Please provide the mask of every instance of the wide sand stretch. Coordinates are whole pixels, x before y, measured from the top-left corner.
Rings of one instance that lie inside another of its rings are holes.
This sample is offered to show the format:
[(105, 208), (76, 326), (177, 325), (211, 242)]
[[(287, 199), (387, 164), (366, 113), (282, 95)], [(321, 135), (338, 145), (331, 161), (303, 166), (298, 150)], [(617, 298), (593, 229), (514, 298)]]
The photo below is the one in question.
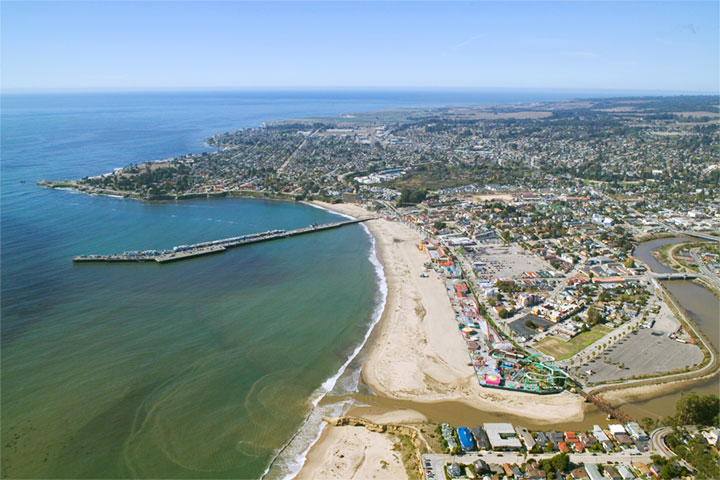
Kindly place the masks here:
[(387, 434), (371, 431), (361, 426), (327, 426), (318, 444), (315, 444), (309, 453), (305, 464), (296, 479), (341, 479), (345, 480), (386, 479), (401, 479), (408, 478), (398, 452), (393, 450), (395, 439)]
[[(426, 272), (424, 265), (429, 258), (416, 247), (422, 239), (419, 233), (399, 222), (377, 219), (365, 223), (375, 238), (378, 257), (383, 265), (388, 285), (388, 293), (384, 312), (367, 346), (367, 355), (363, 368), (363, 379), (377, 395), (423, 403), (446, 401), (460, 401), (485, 412), (499, 412), (532, 418), (536, 422), (557, 422), (581, 420), (583, 416), (583, 404), (579, 397), (566, 393), (549, 396), (541, 396), (484, 389), (477, 383), (447, 295), (442, 280), (433, 272), (429, 278), (421, 278), (420, 274)], [(357, 427), (327, 425), (317, 444), (313, 446), (297, 478), (337, 479), (384, 478), (406, 478), (405, 470), (392, 448), (395, 440), (391, 436)], [(382, 418), (368, 418), (379, 423), (419, 423), (427, 420), (416, 412), (404, 410), (386, 413)], [(372, 213), (355, 205), (313, 202), (319, 206), (357, 217), (367, 216)]]
[[(363, 378), (376, 394), (394, 398), (419, 402), (459, 401), (483, 411), (504, 413), (531, 418), (538, 422), (556, 423), (566, 421), (580, 421), (583, 417), (583, 401), (579, 396), (568, 393), (544, 396), (487, 389), (480, 386), (475, 378), (466, 347), (457, 327), (454, 313), (441, 278), (433, 271), (428, 278), (421, 278), (420, 274), (426, 272), (424, 265), (429, 257), (416, 247), (422, 239), (419, 233), (401, 222), (378, 219), (365, 223), (375, 237), (379, 258), (383, 265), (388, 284), (388, 295), (384, 312), (368, 347), (368, 352), (363, 369)], [(367, 216), (371, 213), (355, 205), (345, 204), (318, 204), (326, 208), (357, 217)]]

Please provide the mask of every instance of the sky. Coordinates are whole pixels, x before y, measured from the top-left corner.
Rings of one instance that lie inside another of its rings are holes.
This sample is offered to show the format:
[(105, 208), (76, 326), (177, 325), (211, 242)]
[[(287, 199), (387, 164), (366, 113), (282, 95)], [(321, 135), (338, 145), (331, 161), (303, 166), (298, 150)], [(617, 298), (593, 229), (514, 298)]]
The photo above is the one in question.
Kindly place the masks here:
[(42, 2), (1, 0), (0, 5), (0, 86), (4, 91), (74, 89), (86, 90), (147, 89), (299, 88), (306, 87), (596, 89), (652, 91), (719, 92), (720, 2), (608, 2), (363, 2), (169, 2), (133, 1)]

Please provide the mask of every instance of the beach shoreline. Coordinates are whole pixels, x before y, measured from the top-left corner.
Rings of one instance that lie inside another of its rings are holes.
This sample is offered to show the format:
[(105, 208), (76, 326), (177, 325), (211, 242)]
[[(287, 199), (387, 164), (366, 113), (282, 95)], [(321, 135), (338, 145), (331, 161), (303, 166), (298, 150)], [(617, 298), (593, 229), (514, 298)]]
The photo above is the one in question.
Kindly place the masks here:
[[(361, 373), (362, 380), (378, 399), (402, 400), (408, 407), (402, 411), (382, 409), (380, 414), (364, 415), (361, 407), (351, 407), (349, 414), (391, 424), (418, 424), (422, 414), (412, 409), (412, 404), (462, 404), (476, 411), (527, 419), (533, 425), (555, 425), (581, 422), (595, 407), (585, 403), (582, 397), (568, 392), (544, 396), (483, 388), (477, 382), (454, 318), (454, 313), (441, 279), (435, 272), (429, 272), (429, 278), (421, 278), (419, 273), (426, 273), (425, 264), (428, 260), (416, 246), (423, 239), (417, 231), (400, 222), (378, 218), (364, 224), (375, 239), (376, 256), (383, 266), (387, 284), (385, 308), (366, 341), (363, 353), (365, 357)], [(317, 441), (310, 448), (298, 478), (303, 478), (309, 472), (321, 472), (321, 464), (332, 457), (331, 452), (354, 456), (361, 450), (365, 455), (375, 450), (348, 446), (339, 427), (325, 425)], [(615, 405), (657, 397), (678, 390), (673, 381), (650, 388), (619, 387), (607, 395), (609, 401)], [(373, 214), (359, 206), (351, 204), (331, 204), (315, 201), (307, 203), (347, 216), (361, 217)]]

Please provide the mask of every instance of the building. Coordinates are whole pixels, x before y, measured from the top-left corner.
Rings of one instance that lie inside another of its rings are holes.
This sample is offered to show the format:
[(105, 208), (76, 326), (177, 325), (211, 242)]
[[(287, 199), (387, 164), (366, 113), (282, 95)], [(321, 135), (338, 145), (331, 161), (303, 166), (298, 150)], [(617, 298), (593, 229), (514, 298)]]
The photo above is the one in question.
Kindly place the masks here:
[(619, 474), (622, 476), (623, 480), (632, 480), (636, 478), (635, 476), (627, 466), (623, 465), (618, 465), (617, 469)]
[(526, 477), (530, 480), (545, 480), (547, 476), (546, 471), (539, 469), (536, 463), (528, 463), (526, 469)]
[(463, 451), (467, 452), (475, 450), (475, 446), (470, 430), (466, 427), (459, 427), (457, 430), (458, 437), (460, 442), (460, 445)]
[(585, 469), (587, 474), (590, 479), (591, 480), (605, 480), (603, 476), (600, 472), (596, 464), (585, 463)]
[(645, 463), (641, 462), (636, 462), (632, 463), (632, 465), (642, 476), (647, 477), (651, 476), (652, 474), (649, 467)]
[(495, 450), (518, 450), (522, 448), (521, 441), (517, 438), (516, 433), (511, 423), (485, 423), (483, 426), (487, 434), (491, 447)]
[(515, 431), (518, 436), (522, 440), (525, 445), (525, 448), (529, 451), (535, 447), (536, 443), (533, 437), (526, 427), (515, 427)]
[(556, 445), (564, 440), (564, 436), (560, 433), (556, 431), (551, 431), (546, 433), (547, 438), (552, 442), (552, 443)]
[(490, 472), (490, 468), (486, 462), (480, 459), (479, 459), (474, 462), (473, 463), (474, 469), (475, 467), (476, 474), (484, 474)]
[(342, 196), (342, 199), (344, 203), (355, 203), (359, 202), (359, 195), (356, 193), (344, 192)]
[(460, 477), (463, 473), (462, 469), (461, 468), (458, 463), (454, 462), (453, 463), (447, 466), (447, 471), (450, 476), (455, 477)]
[(538, 446), (544, 449), (549, 440), (548, 439), (544, 432), (538, 432), (535, 436), (535, 441)]
[(589, 480), (589, 477), (586, 471), (583, 467), (579, 467), (573, 470), (572, 470), (570, 474), (573, 479), (576, 480)]
[(648, 434), (635, 422), (631, 422), (626, 425), (626, 430), (629, 435), (634, 438), (640, 440), (649, 440)]
[(612, 480), (624, 480), (623, 476), (622, 476), (616, 468), (612, 466), (605, 466), (604, 469), (604, 475), (607, 479)]
[(471, 431), (475, 440), (478, 450), (487, 450), (492, 449), (487, 435), (485, 431), (479, 426), (471, 427)]

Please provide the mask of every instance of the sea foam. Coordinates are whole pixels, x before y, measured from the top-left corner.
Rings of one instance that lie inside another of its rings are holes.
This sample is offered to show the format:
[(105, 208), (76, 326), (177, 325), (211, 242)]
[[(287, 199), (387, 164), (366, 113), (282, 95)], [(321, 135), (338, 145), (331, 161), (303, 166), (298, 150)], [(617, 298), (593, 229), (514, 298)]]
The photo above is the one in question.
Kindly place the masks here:
[[(376, 246), (376, 240), (366, 225), (361, 223), (362, 228), (372, 241), (368, 259), (374, 267), (378, 289), (377, 302), (365, 335), (362, 340), (334, 375), (325, 380), (319, 388), (314, 391), (310, 399), (313, 406), (298, 430), (283, 447), (279, 449), (262, 475), (262, 479), (278, 479), (289, 480), (295, 477), (305, 463), (309, 451), (320, 438), (323, 430), (327, 423), (322, 418), (343, 415), (352, 405), (352, 399), (344, 399), (339, 402), (319, 406), (320, 401), (335, 388), (338, 381), (348, 367), (361, 351), (367, 342), (375, 326), (379, 322), (385, 307), (388, 290), (384, 269), (377, 257)], [(342, 393), (350, 393), (357, 390), (361, 368), (360, 364), (353, 373), (351, 385)], [(310, 203), (305, 204), (350, 219), (355, 217), (344, 214)]]

